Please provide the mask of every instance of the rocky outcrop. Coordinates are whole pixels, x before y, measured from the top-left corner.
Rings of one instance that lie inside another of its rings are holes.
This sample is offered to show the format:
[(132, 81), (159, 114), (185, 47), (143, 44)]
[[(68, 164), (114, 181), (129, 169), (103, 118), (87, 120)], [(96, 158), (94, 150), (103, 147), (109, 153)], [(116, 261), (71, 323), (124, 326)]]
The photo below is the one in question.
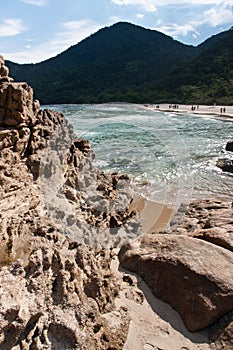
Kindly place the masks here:
[(173, 229), (173, 233), (187, 235), (191, 237), (198, 238), (227, 249), (233, 252), (233, 237), (232, 222), (233, 211), (232, 202), (223, 201), (217, 200), (200, 200), (190, 204), (188, 209), (182, 221), (178, 226)]
[(198, 239), (170, 234), (157, 234), (153, 235), (147, 235), (140, 243), (139, 247), (127, 245), (122, 248), (119, 254), (121, 265), (126, 269), (136, 272), (142, 277), (152, 290), (156, 296), (167, 302), (178, 311), (181, 315), (187, 328), (191, 331), (196, 331), (208, 326), (233, 307), (233, 287), (231, 267), (233, 263), (233, 254), (224, 249), (205, 242), (200, 243)]
[[(220, 168), (222, 171), (226, 172), (233, 173), (233, 160), (230, 158), (221, 158), (216, 162), (216, 166)], [(225, 150), (229, 152), (233, 152), (233, 141), (228, 141), (226, 145)]]
[(233, 152), (233, 141), (228, 141), (225, 148), (227, 152), (228, 151)]
[(125, 235), (119, 229), (124, 225), (129, 228), (134, 219), (134, 214), (128, 208), (130, 197), (127, 193), (128, 178), (115, 174), (105, 174), (92, 167), (93, 152), (88, 141), (77, 138), (62, 114), (40, 109), (38, 101), (33, 101), (33, 90), (25, 83), (16, 83), (3, 79), (0, 83), (0, 226), (1, 233), (0, 242), (0, 349), (12, 350), (27, 349), (122, 349), (127, 336), (129, 317), (126, 309), (122, 308), (116, 309), (114, 301), (119, 292), (119, 283), (110, 269), (111, 257), (111, 249), (104, 249), (112, 246)]
[(219, 159), (216, 164), (216, 166), (220, 168), (222, 171), (226, 172), (233, 173), (233, 162), (232, 160), (227, 158), (222, 158), (224, 159)]
[(0, 57), (0, 80), (3, 81), (12, 81), (13, 79), (8, 76), (9, 74), (9, 70), (7, 66), (5, 66), (5, 63), (4, 58), (1, 54)]
[[(107, 349), (110, 345), (117, 349), (121, 349), (127, 336), (129, 318), (125, 309), (114, 310), (113, 302), (118, 292), (116, 280), (110, 274), (108, 264), (111, 258), (106, 251), (90, 252), (88, 248), (84, 246), (73, 245), (56, 232), (53, 227), (47, 225), (41, 228), (38, 218), (37, 228), (32, 221), (29, 230), (34, 230), (34, 238), (27, 237), (26, 243), (18, 242), (19, 246), (16, 252), (22, 258), (11, 262), (9, 266), (2, 266), (0, 274), (1, 285), (0, 292), (1, 314), (0, 320), (1, 338), (0, 349), (19, 349), (24, 348), (45, 349)], [(30, 252), (30, 245), (34, 245), (26, 260), (26, 249)]]
[(212, 349), (215, 350), (232, 350), (233, 346), (233, 322), (229, 323), (224, 329), (223, 328), (219, 334), (218, 332), (217, 338), (212, 345)]
[(15, 127), (20, 128), (25, 127), (29, 127), (35, 124), (38, 111), (40, 106), (38, 101), (33, 101), (33, 92), (31, 87), (29, 87), (27, 83), (2, 83), (0, 89), (0, 126)]

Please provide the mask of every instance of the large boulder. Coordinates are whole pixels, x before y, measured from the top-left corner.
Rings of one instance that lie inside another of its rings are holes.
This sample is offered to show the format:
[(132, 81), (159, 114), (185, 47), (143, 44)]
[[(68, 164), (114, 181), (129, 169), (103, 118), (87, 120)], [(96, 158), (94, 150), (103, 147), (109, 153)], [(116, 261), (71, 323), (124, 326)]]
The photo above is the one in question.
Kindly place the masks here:
[(225, 148), (226, 148), (227, 151), (229, 151), (233, 152), (233, 141), (228, 141)]
[(233, 348), (233, 322), (230, 322), (225, 328), (221, 330), (221, 331), (218, 335), (217, 339), (215, 341), (212, 346), (213, 348), (213, 350), (232, 350)]
[(155, 234), (147, 236), (139, 242), (132, 245), (128, 244), (122, 247), (119, 253), (120, 262), (123, 268), (135, 272), (142, 277), (157, 297), (168, 303), (179, 312), (187, 328), (193, 332), (208, 326), (229, 310), (233, 308), (233, 281), (232, 277), (233, 255), (232, 253), (224, 249), (198, 239), (170, 234)]
[(216, 162), (216, 166), (220, 168), (222, 171), (227, 172), (233, 173), (233, 162), (232, 160), (227, 158), (222, 158), (224, 159), (220, 159)]
[(39, 109), (39, 102), (33, 100), (33, 91), (31, 87), (26, 83), (15, 83), (13, 82), (9, 83), (5, 82), (0, 84), (0, 126), (17, 127), (22, 125), (26, 126), (34, 124), (36, 120), (36, 116)]

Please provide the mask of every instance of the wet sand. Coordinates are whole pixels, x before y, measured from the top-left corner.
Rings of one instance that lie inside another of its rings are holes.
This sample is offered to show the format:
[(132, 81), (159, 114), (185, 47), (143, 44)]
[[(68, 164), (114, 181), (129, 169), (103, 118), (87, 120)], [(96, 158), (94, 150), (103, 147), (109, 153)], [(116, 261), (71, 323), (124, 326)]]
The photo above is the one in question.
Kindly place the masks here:
[(141, 220), (142, 234), (151, 233), (157, 231), (165, 230), (169, 225), (170, 222), (173, 218), (176, 212), (176, 208), (166, 205), (162, 203), (156, 202), (149, 200), (142, 196), (136, 195), (133, 200), (129, 207), (130, 211), (135, 210), (139, 212)]

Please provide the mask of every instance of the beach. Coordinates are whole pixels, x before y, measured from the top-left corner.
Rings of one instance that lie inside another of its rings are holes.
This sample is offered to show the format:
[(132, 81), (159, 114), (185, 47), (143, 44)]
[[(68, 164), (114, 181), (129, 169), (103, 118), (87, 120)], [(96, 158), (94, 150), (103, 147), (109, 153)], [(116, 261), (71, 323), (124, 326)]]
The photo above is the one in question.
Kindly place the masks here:
[(209, 105), (190, 105), (174, 104), (170, 104), (164, 103), (166, 104), (154, 105), (147, 105), (148, 108), (150, 108), (155, 111), (168, 112), (184, 113), (200, 115), (204, 115), (220, 119), (224, 121), (225, 119), (232, 120), (233, 118), (233, 106)]

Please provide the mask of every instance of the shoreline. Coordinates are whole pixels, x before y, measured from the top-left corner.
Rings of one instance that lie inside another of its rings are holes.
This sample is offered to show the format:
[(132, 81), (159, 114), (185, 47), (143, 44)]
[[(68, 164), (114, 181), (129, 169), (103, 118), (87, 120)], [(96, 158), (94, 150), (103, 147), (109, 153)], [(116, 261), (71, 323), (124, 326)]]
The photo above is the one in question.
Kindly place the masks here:
[[(154, 111), (169, 113), (175, 113), (179, 114), (186, 113), (192, 115), (206, 116), (224, 121), (233, 121), (233, 106), (209, 105), (191, 105), (175, 104), (171, 104), (166, 103), (162, 104), (144, 104), (144, 108), (145, 107)], [(223, 111), (225, 107), (225, 112), (223, 112)]]

